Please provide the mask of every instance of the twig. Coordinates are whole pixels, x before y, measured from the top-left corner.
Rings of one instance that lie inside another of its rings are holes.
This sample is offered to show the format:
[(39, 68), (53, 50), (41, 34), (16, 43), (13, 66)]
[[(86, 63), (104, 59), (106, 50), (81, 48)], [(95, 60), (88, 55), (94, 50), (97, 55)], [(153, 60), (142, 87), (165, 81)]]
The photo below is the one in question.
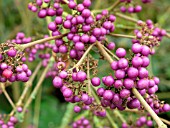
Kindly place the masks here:
[(65, 33), (65, 34), (60, 35), (46, 38), (34, 41), (27, 44), (17, 45), (16, 44), (16, 49), (18, 46), (20, 50), (21, 48), (23, 50), (29, 47), (33, 46), (37, 44), (44, 43), (51, 40), (58, 39), (59, 39), (67, 35), (69, 33)]
[(122, 37), (126, 38), (135, 39), (136, 37), (137, 36), (132, 36), (128, 35), (118, 34), (110, 33), (109, 35), (116, 37)]
[(120, 13), (115, 13), (115, 15), (126, 20), (136, 23), (138, 22), (138, 20), (133, 18)]
[[(152, 117), (156, 122), (157, 123), (159, 128), (167, 128), (167, 127), (160, 119), (157, 115), (151, 108), (140, 94), (137, 90), (136, 88), (132, 88), (132, 91), (133, 93), (138, 99), (144, 107), (150, 114)], [(102, 43), (96, 42), (97, 45), (102, 54), (106, 59), (109, 63), (113, 62), (113, 60), (109, 55), (104, 49), (101, 44)]]
[(0, 83), (0, 84), (2, 91), (9, 102), (10, 104), (13, 108), (14, 109), (15, 109), (15, 105), (7, 92), (5, 88), (5, 87), (4, 83)]

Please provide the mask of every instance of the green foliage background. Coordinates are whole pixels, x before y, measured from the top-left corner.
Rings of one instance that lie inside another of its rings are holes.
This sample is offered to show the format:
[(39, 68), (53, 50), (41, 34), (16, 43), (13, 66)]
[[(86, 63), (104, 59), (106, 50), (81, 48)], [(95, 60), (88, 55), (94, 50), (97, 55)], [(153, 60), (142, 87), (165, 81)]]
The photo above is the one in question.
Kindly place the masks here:
[[(20, 31), (25, 32), (26, 36), (31, 36), (35, 37), (44, 34), (48, 34), (47, 25), (46, 20), (38, 19), (36, 14), (31, 12), (27, 9), (27, 5), (30, 0), (0, 0), (0, 42), (4, 42), (5, 40), (14, 38), (16, 34)], [(73, 114), (72, 111), (73, 106), (69, 104), (62, 101), (58, 90), (54, 89), (51, 82), (51, 79), (47, 79), (43, 82), (42, 89), (42, 95), (40, 107), (40, 113), (39, 128), (58, 128), (61, 123), (66, 123), (70, 121), (73, 121), (73, 117), (77, 117), (79, 114)], [(170, 103), (170, 49), (170, 39), (165, 37), (161, 43), (160, 47), (156, 49), (156, 54), (151, 58), (152, 62), (152, 66), (153, 74), (159, 77), (161, 81), (159, 88), (158, 95), (160, 99)], [(139, 19), (144, 20), (151, 19), (160, 27), (165, 28), (170, 33), (170, 0), (152, 0), (155, 1), (151, 4), (143, 5), (143, 11), (138, 14), (133, 14), (132, 16)], [(134, 24), (121, 19), (117, 18), (116, 24), (116, 33), (126, 34), (133, 35), (133, 30), (120, 28), (126, 26), (134, 27)], [(19, 124), (18, 127), (22, 128), (26, 128), (29, 124), (33, 124), (34, 118), (34, 107), (35, 103), (34, 101), (30, 108), (29, 114), (28, 114), (24, 123)], [(110, 6), (115, 0), (93, 0), (92, 8), (97, 9), (106, 8)], [(7, 88), (14, 100), (17, 100), (18, 97), (16, 93), (20, 94), (24, 84), (16, 82), (12, 87)], [(117, 46), (128, 48), (131, 46), (131, 42), (129, 39), (121, 38), (114, 38), (112, 37), (108, 39), (115, 42)], [(0, 95), (0, 113), (10, 113), (11, 108), (3, 95)], [(100, 77), (112, 72), (109, 69), (109, 65), (103, 61), (99, 61), (99, 66), (98, 68)], [(98, 124), (94, 127), (100, 127), (105, 120), (95, 117), (94, 121)], [(32, 70), (36, 67), (33, 67), (38, 64), (39, 60), (32, 63), (28, 63)], [(170, 113), (159, 115), (170, 120)], [(34, 85), (36, 84), (40, 75), (41, 75), (42, 69), (41, 70), (33, 84)], [(66, 113), (68, 118), (63, 118)], [(87, 116), (91, 118), (91, 114)], [(141, 1), (137, 0), (135, 1)]]

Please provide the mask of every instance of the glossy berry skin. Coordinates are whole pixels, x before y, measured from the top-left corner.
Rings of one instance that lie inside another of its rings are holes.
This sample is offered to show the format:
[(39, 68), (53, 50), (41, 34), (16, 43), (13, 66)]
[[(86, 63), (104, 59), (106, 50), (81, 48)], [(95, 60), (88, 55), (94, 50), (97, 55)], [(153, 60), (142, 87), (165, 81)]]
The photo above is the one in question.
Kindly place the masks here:
[(121, 58), (125, 57), (126, 53), (126, 50), (123, 48), (118, 48), (116, 51), (116, 55), (120, 58)]
[(137, 86), (139, 89), (147, 89), (149, 84), (149, 81), (146, 79), (140, 79), (139, 81), (138, 79)]
[(38, 14), (39, 18), (45, 18), (47, 14), (47, 11), (44, 9), (43, 9), (39, 11)]
[(61, 88), (63, 84), (63, 80), (59, 77), (57, 76), (53, 79), (53, 83), (54, 87), (59, 88)]
[(98, 88), (97, 91), (98, 96), (102, 97), (105, 91), (105, 89), (103, 88)]
[(136, 54), (141, 52), (142, 50), (142, 46), (140, 44), (136, 43), (134, 45), (133, 43), (131, 50), (132, 48), (132, 52)]
[(134, 87), (134, 81), (132, 79), (126, 78), (123, 83), (123, 84), (126, 89), (130, 89)]
[(83, 93), (81, 99), (84, 103), (85, 102), (89, 100), (89, 96), (87, 94)]
[(140, 107), (140, 103), (138, 99), (134, 98), (136, 99), (134, 99), (127, 103), (128, 108), (133, 109)]
[(2, 72), (2, 76), (3, 76), (8, 79), (12, 76), (13, 72), (11, 70), (7, 69), (6, 69)]
[(107, 46), (107, 47), (109, 50), (113, 50), (115, 47), (115, 43), (114, 42), (110, 42)]
[(68, 88), (66, 88), (63, 92), (63, 96), (66, 98), (68, 98), (72, 96), (73, 94), (72, 90)]
[(133, 67), (132, 67), (128, 68), (128, 69), (127, 73), (129, 78), (136, 78), (138, 75), (138, 69)]
[(103, 94), (103, 98), (106, 100), (111, 100), (113, 97), (113, 92), (110, 90), (105, 90), (105, 92)]
[(132, 61), (132, 65), (137, 68), (141, 66), (143, 63), (143, 61), (141, 57), (136, 56), (134, 57), (133, 57)]
[(110, 66), (111, 66), (112, 70), (117, 70), (118, 68), (118, 62), (117, 61), (113, 61)]
[(87, 76), (85, 72), (81, 71), (79, 71), (76, 75), (78, 81), (83, 82), (85, 79), (86, 81)]
[(119, 70), (121, 69), (117, 70), (116, 69), (115, 76), (117, 79), (123, 79), (125, 76), (125, 71), (123, 70)]
[(122, 69), (126, 68), (127, 66), (128, 68), (128, 63), (127, 59), (123, 58), (121, 58), (118, 62), (118, 67)]
[(114, 82), (114, 78), (111, 76), (107, 76), (105, 79), (104, 85), (105, 84), (107, 86), (112, 86)]
[(93, 86), (99, 86), (100, 84), (100, 78), (99, 77), (95, 77), (91, 79), (91, 82)]
[(74, 112), (79, 113), (81, 110), (82, 109), (78, 106), (74, 106)]
[(148, 56), (150, 53), (150, 48), (148, 46), (144, 45), (143, 47), (142, 45), (142, 49), (141, 54), (145, 56)]
[(170, 105), (168, 104), (164, 104), (163, 107), (163, 111), (166, 112), (170, 111)]
[(17, 53), (17, 51), (13, 48), (12, 48), (8, 50), (7, 55), (11, 57), (15, 57)]
[(120, 97), (123, 98), (128, 98), (130, 95), (130, 91), (126, 89), (122, 89), (120, 92)]

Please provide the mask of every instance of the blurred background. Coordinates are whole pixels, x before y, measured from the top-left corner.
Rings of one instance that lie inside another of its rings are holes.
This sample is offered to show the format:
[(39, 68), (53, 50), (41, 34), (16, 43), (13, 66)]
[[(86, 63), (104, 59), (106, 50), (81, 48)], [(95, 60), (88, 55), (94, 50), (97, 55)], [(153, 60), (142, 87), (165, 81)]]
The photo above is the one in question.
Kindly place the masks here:
[[(24, 122), (17, 125), (17, 127), (22, 128), (32, 127), (35, 122), (39, 124), (38, 128), (59, 128), (60, 125), (65, 126), (62, 128), (66, 128), (66, 124), (69, 126), (72, 121), (76, 118), (78, 118), (79, 114), (73, 114), (73, 105), (65, 102), (63, 97), (59, 90), (54, 88), (52, 85), (52, 79), (48, 78), (43, 82), (42, 89), (39, 93), (35, 100), (30, 107), (27, 115)], [(45, 19), (39, 19), (36, 13), (30, 12), (27, 8), (27, 6), (30, 1), (28, 0), (0, 0), (0, 42), (5, 42), (6, 40), (15, 38), (17, 32), (25, 32), (26, 36), (37, 37), (44, 34), (48, 34), (47, 24)], [(170, 39), (164, 37), (160, 45), (156, 50), (156, 54), (151, 58), (152, 62), (152, 71), (154, 75), (160, 78), (159, 90), (157, 93), (159, 99), (170, 103), (170, 43)], [(149, 4), (141, 4), (143, 9), (141, 13), (131, 15), (134, 17), (145, 21), (150, 18), (158, 27), (166, 29), (170, 34), (170, 0), (153, 0), (153, 2)], [(124, 20), (118, 18), (115, 24), (116, 28), (115, 33), (133, 35), (134, 23), (128, 22)], [(16, 103), (22, 91), (23, 87), (23, 83), (15, 82), (12, 86), (8, 87), (7, 90), (12, 98)], [(114, 41), (116, 44), (116, 48), (121, 47), (130, 48), (131, 44), (131, 39), (109, 37), (109, 41)], [(104, 0), (106, 1), (98, 0), (93, 0), (93, 4), (91, 8), (96, 9), (106, 8), (110, 6), (115, 0)], [(6, 114), (10, 113), (11, 109), (12, 109), (7, 101), (3, 95), (0, 95), (0, 113)], [(105, 61), (99, 61), (98, 74), (101, 77), (110, 73), (109, 66)], [(35, 67), (33, 66), (37, 65), (40, 60), (36, 59), (38, 60), (28, 64), (33, 71)], [(96, 117), (94, 124), (96, 123), (105, 124), (105, 120), (100, 118)], [(158, 115), (170, 121), (170, 112), (165, 114)], [(42, 69), (34, 81), (33, 86), (37, 83), (38, 79), (41, 75)], [(127, 113), (121, 112), (128, 118), (129, 115)], [(93, 118), (92, 115), (88, 115), (90, 119)], [(135, 0), (140, 2), (140, 0)], [(81, 115), (86, 114), (81, 113)]]

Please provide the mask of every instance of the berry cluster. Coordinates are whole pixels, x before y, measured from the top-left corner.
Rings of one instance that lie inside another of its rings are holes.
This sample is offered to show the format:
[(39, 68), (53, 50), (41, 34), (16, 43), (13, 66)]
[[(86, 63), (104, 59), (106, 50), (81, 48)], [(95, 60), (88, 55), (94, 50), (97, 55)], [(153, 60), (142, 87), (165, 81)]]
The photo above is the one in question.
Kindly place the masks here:
[(148, 119), (144, 116), (142, 116), (136, 121), (135, 125), (133, 122), (132, 124), (122, 123), (122, 128), (126, 128), (137, 127), (137, 128), (144, 127), (145, 124), (147, 127), (152, 127), (153, 125), (153, 121)]
[[(157, 114), (164, 112), (166, 112), (170, 111), (170, 105), (163, 102), (158, 99), (157, 95), (153, 94), (149, 95), (148, 95), (146, 99), (146, 101), (155, 112)], [(155, 89), (150, 89), (153, 90)]]
[(0, 127), (3, 128), (15, 128), (15, 125), (18, 121), (16, 117), (12, 116), (11, 116), (8, 122), (5, 123), (3, 119), (0, 117)]
[(58, 15), (56, 16), (61, 16), (63, 12), (63, 9), (60, 5), (61, 2), (62, 4), (61, 0), (57, 0), (53, 1), (49, 0), (37, 0), (34, 2), (32, 2), (28, 4), (28, 9), (32, 11), (33, 12), (38, 12), (38, 17), (41, 18), (45, 18), (47, 16), (54, 16)]
[(136, 122), (136, 126), (138, 127), (141, 127), (145, 125), (149, 127), (152, 127), (153, 125), (153, 124), (152, 120), (146, 120), (148, 119), (144, 116), (140, 117)]
[[(142, 22), (143, 21), (138, 21), (138, 25), (142, 27), (141, 30), (137, 30), (137, 28), (134, 32), (136, 36), (136, 39), (134, 39), (133, 38), (132, 43), (139, 43), (145, 45), (146, 45), (151, 48), (155, 47), (153, 46), (158, 46), (160, 41), (162, 40), (163, 36), (167, 35), (166, 34), (166, 31), (163, 29), (157, 28), (159, 27), (154, 27), (154, 25), (151, 20), (147, 20), (146, 23)], [(150, 50), (153, 52), (150, 54), (154, 54), (154, 49)]]
[(22, 32), (18, 32), (15, 39), (12, 39), (11, 42), (18, 44), (26, 44), (32, 41), (32, 38), (30, 37), (25, 37), (25, 34)]
[[(62, 26), (70, 31), (67, 36), (68, 41), (67, 42), (61, 39), (57, 39), (55, 42), (56, 46), (53, 51), (55, 50), (56, 53), (65, 53), (69, 52), (70, 57), (73, 59), (77, 59), (77, 60), (81, 58), (87, 46), (97, 41), (97, 40), (100, 41), (105, 39), (105, 35), (110, 33), (114, 31), (114, 27), (113, 23), (116, 19), (117, 18), (113, 15), (109, 15), (107, 10), (103, 10), (101, 14), (99, 14), (95, 17), (93, 16), (91, 11), (88, 9), (91, 4), (91, 0), (84, 0), (82, 4), (76, 4), (75, 2), (71, 1), (67, 4), (70, 9), (74, 9), (74, 13), (73, 15), (67, 14), (66, 18), (59, 16), (56, 17), (54, 22), (49, 23), (48, 28), (48, 29), (52, 31), (52, 35), (55, 36), (60, 34), (59, 30)], [(109, 46), (112, 47), (114, 46)]]
[[(74, 111), (77, 113), (81, 111), (81, 107), (84, 111), (85, 110), (89, 109), (94, 112), (94, 114), (98, 116), (102, 116), (102, 117), (106, 115), (106, 113), (102, 106), (101, 105), (96, 103), (93, 97), (88, 94), (87, 90), (87, 85), (86, 80), (87, 82), (87, 76), (85, 72), (80, 70), (79, 71), (73, 70), (73, 72), (67, 71), (66, 70), (66, 64), (63, 62), (58, 62), (57, 65), (58, 69), (57, 71), (59, 72), (54, 72), (58, 74), (54, 77), (53, 82), (54, 87), (59, 88), (63, 94), (64, 97), (67, 102), (76, 103), (80, 104), (79, 105), (74, 107)], [(96, 66), (95, 60), (91, 61), (89, 62), (91, 62), (90, 67), (92, 69), (96, 68), (97, 64)], [(80, 66), (80, 69), (84, 69), (84, 68), (83, 64), (81, 68)], [(86, 62), (85, 64), (87, 63), (87, 59), (85, 62)], [(94, 73), (95, 75), (95, 72)]]
[(92, 126), (90, 124), (89, 120), (83, 117), (73, 123), (72, 126), (72, 128), (92, 128)]
[[(15, 44), (10, 42), (11, 41), (7, 41), (7, 42), (0, 45), (0, 82), (6, 82), (7, 80), (11, 82), (17, 81), (21, 81), (25, 82), (28, 81), (28, 80), (32, 73), (31, 70), (29, 70), (27, 65), (25, 64), (23, 64), (22, 59), (24, 57), (23, 52), (17, 51), (15, 48)], [(23, 38), (24, 37), (20, 32), (17, 36), (16, 40), (19, 39), (21, 39), (21, 34)]]
[[(142, 11), (142, 9), (141, 5), (138, 5), (134, 2), (136, 1), (130, 0), (120, 0), (120, 3), (121, 1), (124, 5), (120, 7), (120, 11), (124, 13), (126, 12), (131, 13), (137, 13)], [(150, 0), (142, 0), (143, 3), (149, 3), (152, 1)]]

